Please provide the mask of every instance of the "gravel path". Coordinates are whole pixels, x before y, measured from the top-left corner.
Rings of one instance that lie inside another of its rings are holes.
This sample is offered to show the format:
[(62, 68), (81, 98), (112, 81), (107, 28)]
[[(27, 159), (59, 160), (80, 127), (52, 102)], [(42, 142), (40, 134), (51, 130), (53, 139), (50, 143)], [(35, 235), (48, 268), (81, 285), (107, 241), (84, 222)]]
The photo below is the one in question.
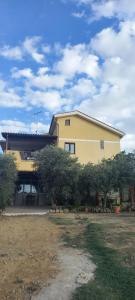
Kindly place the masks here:
[(88, 255), (87, 255), (82, 251), (72, 248), (65, 248), (61, 250), (60, 249), (58, 258), (61, 266), (61, 270), (58, 274), (56, 278), (50, 281), (47, 287), (42, 289), (39, 295), (37, 296), (32, 297), (32, 300), (67, 300), (71, 299), (72, 294), (76, 288), (82, 285), (82, 284), (86, 284), (89, 280), (92, 280), (94, 276), (94, 272), (96, 267)]

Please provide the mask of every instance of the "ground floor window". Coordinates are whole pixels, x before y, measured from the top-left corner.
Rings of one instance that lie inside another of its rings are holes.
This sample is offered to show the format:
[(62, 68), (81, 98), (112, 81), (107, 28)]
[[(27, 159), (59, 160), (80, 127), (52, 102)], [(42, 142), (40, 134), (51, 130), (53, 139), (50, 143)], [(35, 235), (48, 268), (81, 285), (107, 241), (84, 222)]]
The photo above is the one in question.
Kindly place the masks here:
[(75, 154), (75, 143), (65, 143), (65, 147), (64, 147), (66, 151), (72, 154)]

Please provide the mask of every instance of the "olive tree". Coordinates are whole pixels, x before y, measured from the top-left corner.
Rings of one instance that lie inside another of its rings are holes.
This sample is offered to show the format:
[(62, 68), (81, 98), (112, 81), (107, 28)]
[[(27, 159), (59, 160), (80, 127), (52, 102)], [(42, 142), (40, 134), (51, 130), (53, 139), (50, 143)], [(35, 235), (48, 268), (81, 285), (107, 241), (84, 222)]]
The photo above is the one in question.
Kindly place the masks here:
[(14, 160), (12, 156), (0, 154), (0, 209), (3, 210), (4, 210), (7, 205), (9, 205), (15, 189), (16, 173), (16, 168)]
[(77, 188), (80, 168), (80, 164), (78, 163), (76, 158), (72, 158), (69, 153), (62, 149), (54, 146), (47, 146), (39, 152), (37, 152), (35, 157), (36, 163), (35, 163), (41, 182), (43, 189), (52, 205), (54, 204), (58, 205), (69, 204), (73, 204), (79, 196)]

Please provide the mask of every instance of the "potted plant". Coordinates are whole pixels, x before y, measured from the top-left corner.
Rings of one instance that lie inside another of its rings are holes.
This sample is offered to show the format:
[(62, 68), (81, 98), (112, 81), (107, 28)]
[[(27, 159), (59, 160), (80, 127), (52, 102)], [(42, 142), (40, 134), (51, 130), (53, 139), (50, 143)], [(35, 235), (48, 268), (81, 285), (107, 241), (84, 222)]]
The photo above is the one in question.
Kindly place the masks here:
[(120, 201), (118, 200), (116, 200), (116, 204), (114, 206), (114, 212), (117, 214), (121, 213), (120, 212), (120, 208), (121, 210), (120, 205)]

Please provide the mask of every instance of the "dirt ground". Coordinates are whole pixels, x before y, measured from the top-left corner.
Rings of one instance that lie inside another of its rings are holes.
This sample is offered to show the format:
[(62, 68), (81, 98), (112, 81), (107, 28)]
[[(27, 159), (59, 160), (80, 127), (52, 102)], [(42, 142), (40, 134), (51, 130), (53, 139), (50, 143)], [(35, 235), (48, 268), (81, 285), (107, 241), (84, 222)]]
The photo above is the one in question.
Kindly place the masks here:
[(83, 232), (89, 221), (104, 225), (104, 239), (107, 245), (112, 248), (117, 249), (123, 259), (123, 263), (129, 266), (131, 265), (135, 265), (135, 257), (134, 253), (135, 245), (135, 216), (126, 215), (122, 216), (117, 216), (110, 214), (103, 215), (101, 214), (53, 214), (53, 216), (5, 217), (0, 217), (0, 300), (31, 300), (33, 294), (38, 295), (42, 289), (47, 286), (50, 281), (54, 282), (60, 271), (59, 254), (63, 246), (61, 237), (65, 234), (69, 234), (72, 239), (79, 234), (83, 236)]
[(60, 234), (59, 228), (52, 223), (48, 221), (46, 217), (35, 217), (0, 217), (0, 299), (3, 300), (7, 299), (12, 300), (24, 300), (31, 299), (31, 294), (34, 292), (38, 292), (46, 283), (49, 278), (54, 278), (59, 268), (57, 261), (57, 254), (58, 242)]

